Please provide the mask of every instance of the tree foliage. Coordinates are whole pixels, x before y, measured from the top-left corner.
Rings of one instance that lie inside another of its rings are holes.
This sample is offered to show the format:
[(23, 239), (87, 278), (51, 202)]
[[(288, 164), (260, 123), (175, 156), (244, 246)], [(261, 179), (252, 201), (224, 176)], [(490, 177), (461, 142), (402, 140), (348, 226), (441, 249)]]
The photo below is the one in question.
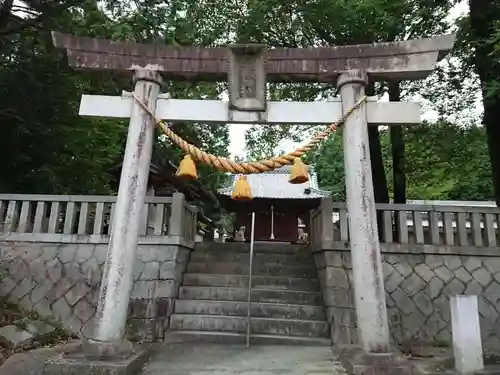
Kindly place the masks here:
[[(34, 14), (19, 20), (14, 14), (15, 8), (8, 0), (0, 4), (0, 132), (0, 157), (4, 160), (0, 183), (0, 191), (34, 193), (85, 193), (106, 194), (117, 190), (116, 175), (111, 173), (122, 160), (128, 121), (98, 118), (82, 118), (77, 114), (82, 93), (120, 95), (121, 90), (131, 90), (131, 79), (116, 77), (110, 74), (72, 71), (67, 65), (64, 53), (53, 48), (50, 33), (52, 29), (75, 34), (109, 39), (167, 43), (209, 45), (219, 37), (208, 31), (208, 23), (204, 30), (195, 27), (191, 20), (179, 16), (179, 11), (199, 12), (199, 20), (203, 18), (199, 8), (184, 1), (170, 1), (166, 7), (151, 1), (134, 2), (135, 6), (125, 1), (96, 1), (60, 2), (38, 1), (39, 7), (26, 1), (26, 7)], [(175, 130), (189, 141), (209, 151), (227, 156), (228, 133), (226, 124), (211, 126), (204, 124), (173, 124)], [(217, 85), (190, 85), (176, 84), (168, 87), (175, 97), (216, 98), (224, 88)], [(179, 150), (159, 136), (153, 159), (179, 161)], [(212, 188), (223, 181), (218, 174), (201, 169), (202, 180)]]
[[(274, 46), (290, 47), (311, 46), (327, 46), (392, 41), (431, 36), (443, 33), (449, 26), (445, 18), (454, 2), (448, 0), (432, 1), (390, 0), (358, 0), (354, 1), (336, 0), (320, 0), (315, 2), (249, 1), (241, 22), (244, 26), (240, 31), (240, 37), (246, 41), (262, 41)], [(294, 141), (304, 137), (303, 130), (290, 126), (279, 130), (254, 126), (248, 130), (245, 135), (249, 157), (253, 159), (260, 158), (282, 150), (280, 139), (287, 138)], [(380, 145), (378, 128), (371, 127), (369, 131), (371, 158), (376, 201), (388, 201), (387, 187)], [(299, 90), (292, 91), (290, 95), (281, 95), (281, 100), (316, 100), (321, 94), (334, 95), (333, 87), (312, 85)], [(394, 151), (400, 151), (394, 155), (394, 162), (398, 164), (397, 173), (399, 181), (404, 181), (404, 149), (401, 129), (394, 129), (392, 139)], [(384, 93), (386, 89), (383, 84), (368, 89), (369, 94)], [(392, 86), (399, 98), (399, 88), (397, 84)], [(308, 91), (309, 95), (302, 95), (303, 91)], [(404, 196), (404, 183), (402, 186)]]
[[(5, 0), (0, 5), (0, 156), (4, 162), (0, 182), (0, 191), (52, 193), (108, 193), (116, 190), (117, 178), (109, 173), (121, 161), (128, 122), (111, 119), (82, 118), (77, 114), (82, 93), (117, 95), (123, 90), (131, 90), (131, 79), (108, 74), (73, 71), (67, 67), (64, 52), (53, 49), (49, 29), (102, 38), (174, 45), (216, 46), (236, 42), (261, 42), (273, 47), (327, 46), (411, 39), (441, 34), (450, 28), (446, 16), (455, 0), (336, 0), (298, 1), (264, 0), (160, 1), (152, 0), (42, 0), (24, 1), (22, 10), (13, 1)], [(458, 21), (459, 41), (451, 56), (426, 81), (397, 83), (403, 101), (419, 96), (435, 113), (437, 122), (418, 127), (405, 128), (396, 136), (404, 141), (404, 155), (393, 155), (387, 130), (370, 129), (372, 156), (378, 200), (383, 192), (393, 194), (393, 165), (400, 162), (407, 181), (406, 192), (409, 198), (490, 199), (492, 175), (488, 155), (496, 168), (498, 136), (497, 113), (500, 82), (498, 67), (500, 52), (498, 25), (499, 1), (469, 0), (472, 15)], [(299, 142), (306, 139), (317, 127), (287, 127), (252, 126), (245, 136), (248, 159), (262, 159), (285, 151), (283, 140)], [(330, 190), (337, 201), (345, 199), (341, 139), (341, 132), (326, 141), (317, 152), (308, 156), (318, 172), (322, 186)], [(176, 123), (171, 126), (183, 137), (203, 149), (226, 157), (229, 138), (227, 125)], [(313, 101), (337, 95), (333, 84), (311, 84), (277, 83), (269, 84), (269, 99)], [(218, 98), (227, 89), (225, 84), (201, 83), (197, 84), (173, 83), (167, 88), (175, 98)], [(178, 162), (182, 155), (178, 148), (159, 136), (153, 160)], [(479, 113), (467, 110), (475, 105), (480, 82), (485, 104), (485, 129), (477, 127)], [(214, 188), (223, 182), (223, 176), (201, 166), (202, 182)], [(387, 92), (388, 84), (381, 82), (373, 87), (373, 94), (380, 96)]]
[[(113, 182), (109, 172), (112, 165), (118, 161), (122, 154), (125, 132), (124, 123), (102, 119), (91, 119), (78, 116), (79, 98), (85, 92), (96, 91), (107, 84), (105, 80), (100, 82), (89, 76), (76, 73), (68, 68), (62, 53), (54, 49), (49, 31), (37, 24), (22, 27), (4, 36), (0, 56), (0, 132), (0, 157), (4, 160), (0, 182), (0, 189), (5, 192), (84, 193), (107, 193), (113, 189)], [(75, 8), (64, 8), (66, 12), (57, 19), (50, 18), (50, 26), (56, 26), (69, 31), (78, 29), (79, 24), (70, 22)], [(43, 16), (39, 22), (47, 20)]]
[[(405, 127), (404, 140), (406, 147), (406, 171), (408, 199), (451, 200), (493, 200), (492, 177), (488, 154), (485, 129), (477, 126), (460, 127), (446, 122), (425, 122), (420, 126)], [(322, 188), (331, 191), (333, 199), (337, 201), (345, 201), (345, 183), (342, 138), (342, 133), (338, 132), (323, 143), (317, 152), (309, 156), (318, 174), (319, 183)], [(392, 163), (390, 141), (387, 129), (381, 131), (381, 140), (383, 157), (388, 181), (392, 183)], [(392, 197), (394, 192), (390, 188), (389, 192)]]

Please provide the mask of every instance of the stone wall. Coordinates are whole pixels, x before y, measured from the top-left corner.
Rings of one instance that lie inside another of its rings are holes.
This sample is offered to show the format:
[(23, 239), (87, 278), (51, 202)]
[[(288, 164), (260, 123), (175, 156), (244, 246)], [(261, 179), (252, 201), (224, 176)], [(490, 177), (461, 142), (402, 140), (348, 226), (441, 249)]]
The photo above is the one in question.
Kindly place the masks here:
[[(102, 274), (108, 245), (82, 244), (38, 244), (18, 243), (15, 244), (0, 245), (0, 295), (11, 302), (18, 303), (24, 309), (34, 311), (44, 318), (56, 320), (66, 329), (76, 335), (88, 338), (93, 334), (94, 322)], [(162, 339), (165, 331), (168, 327), (169, 319), (182, 277), (189, 257), (190, 249), (176, 245), (139, 245), (134, 270), (134, 282), (129, 309), (129, 317), (127, 327), (128, 337), (132, 339), (151, 340)]]
[[(458, 294), (473, 294), (478, 296), (483, 346), (487, 349), (498, 349), (500, 343), (500, 256), (481, 256), (481, 248), (476, 248), (472, 253), (456, 255), (451, 252), (444, 254), (382, 253), (388, 315), (392, 339), (395, 344), (403, 344), (412, 342), (429, 343), (437, 345), (451, 345), (451, 321), (449, 297)], [(358, 343), (350, 253), (344, 250), (325, 250), (315, 252), (315, 260), (321, 285), (324, 302), (327, 307), (332, 337), (334, 344)]]

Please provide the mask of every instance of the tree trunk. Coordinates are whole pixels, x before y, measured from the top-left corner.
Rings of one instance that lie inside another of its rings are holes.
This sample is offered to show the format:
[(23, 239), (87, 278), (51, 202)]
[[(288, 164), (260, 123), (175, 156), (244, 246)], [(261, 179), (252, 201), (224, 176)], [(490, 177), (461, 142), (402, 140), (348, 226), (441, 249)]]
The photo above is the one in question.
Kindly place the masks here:
[[(387, 181), (384, 168), (378, 127), (374, 126), (369, 126), (368, 129), (370, 153), (372, 172), (372, 178), (374, 189), (374, 197), (376, 203), (389, 203), (389, 198), (387, 186)], [(377, 212), (377, 218), (379, 239), (383, 241), (383, 217), (382, 212)], [(367, 87), (366, 91), (366, 95), (370, 96), (374, 94), (374, 84), (370, 83)]]
[(500, 19), (500, 0), (469, 0), (470, 14), (471, 37), (475, 44), (474, 61), (475, 67), (481, 81), (484, 108), (483, 123), (486, 129), (489, 152), (491, 163), (493, 179), (493, 187), (497, 206), (500, 206), (500, 125), (498, 121), (500, 118), (500, 90), (493, 94), (491, 94), (488, 88), (492, 82), (500, 82), (500, 63), (497, 56), (493, 55), (494, 47), (494, 43), (488, 41), (496, 31), (496, 24)]

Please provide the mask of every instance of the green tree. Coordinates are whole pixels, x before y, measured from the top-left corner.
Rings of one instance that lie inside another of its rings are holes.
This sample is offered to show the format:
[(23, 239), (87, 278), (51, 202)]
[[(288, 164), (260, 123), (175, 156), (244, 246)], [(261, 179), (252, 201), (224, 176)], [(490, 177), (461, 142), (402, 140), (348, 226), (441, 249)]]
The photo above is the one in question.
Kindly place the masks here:
[(313, 165), (318, 178), (318, 183), (322, 189), (330, 191), (334, 201), (341, 202), (346, 202), (345, 179), (345, 174), (343, 150), (342, 131), (338, 130), (337, 132), (329, 136), (326, 140), (322, 142), (320, 146), (316, 151), (309, 154), (307, 158), (309, 162)]
[[(26, 193), (107, 193), (113, 190), (113, 181), (109, 171), (121, 156), (125, 130), (122, 123), (101, 119), (82, 118), (77, 115), (81, 93), (97, 89), (90, 77), (76, 73), (68, 69), (64, 56), (52, 47), (52, 39), (48, 30), (29, 25), (4, 35), (2, 39), (4, 43), (0, 52), (0, 126), (2, 134), (0, 138), (0, 157), (5, 161), (0, 179), (0, 189), (4, 191)], [(59, 18), (46, 19), (50, 25), (65, 30), (78, 29), (78, 24), (72, 24), (72, 14), (78, 10), (72, 7), (57, 14)], [(105, 81), (98, 86), (105, 86)]]
[[(48, 193), (107, 193), (116, 191), (116, 177), (110, 173), (120, 162), (122, 157), (128, 121), (83, 118), (77, 115), (80, 99), (82, 93), (119, 95), (122, 89), (131, 90), (131, 78), (108, 74), (87, 72), (75, 72), (68, 68), (63, 51), (54, 50), (49, 30), (53, 29), (76, 34), (113, 39), (178, 43), (181, 39), (185, 42), (213, 43), (218, 36), (208, 33), (206, 28), (202, 32), (187, 18), (179, 17), (176, 7), (182, 11), (192, 6), (182, 1), (172, 1), (169, 8), (155, 6), (144, 12), (152, 2), (137, 2), (139, 7), (127, 7), (127, 2), (115, 1), (98, 2), (93, 0), (85, 0), (51, 13), (54, 17), (41, 17), (38, 23), (31, 23), (12, 31), (9, 24), (5, 24), (10, 31), (1, 35), (3, 44), (0, 53), (0, 124), (2, 135), (0, 142), (0, 156), (5, 161), (0, 180), (0, 190), (5, 191)], [(173, 124), (174, 128), (189, 141), (215, 153), (227, 155), (228, 134), (226, 124), (210, 126), (203, 124)], [(171, 91), (178, 97), (216, 97), (224, 87), (215, 85), (181, 85), (170, 86)], [(170, 157), (174, 162), (178, 161), (178, 150), (159, 138), (155, 158)], [(218, 174), (202, 170), (202, 180), (210, 186), (216, 186), (221, 180)], [(5, 11), (5, 1), (0, 10)]]
[[(313, 2), (294, 2), (268, 1), (248, 1), (244, 17), (240, 22), (245, 40), (265, 42), (273, 46), (295, 47), (308, 46), (327, 46), (400, 40), (441, 34), (448, 26), (444, 20), (452, 4), (452, 1), (370, 0), (342, 1), (321, 0)], [(251, 156), (261, 157), (263, 153), (267, 156), (280, 144), (277, 138), (287, 138), (295, 141), (304, 132), (293, 127), (289, 127), (279, 131), (265, 127), (253, 127), (246, 133), (247, 147)], [(379, 133), (377, 127), (371, 127), (369, 131), (371, 157), (376, 200), (382, 202), (388, 199), (387, 185), (383, 165)], [(392, 139), (394, 155), (395, 171), (398, 176), (400, 195), (404, 201), (404, 146), (402, 142), (402, 128), (394, 127)], [(300, 89), (280, 97), (281, 100), (293, 99), (314, 100), (321, 94), (332, 95), (334, 91), (330, 85), (307, 85), (303, 90), (308, 91), (310, 95), (302, 95)], [(399, 95), (398, 82), (393, 82), (391, 97), (398, 99)], [(384, 93), (384, 85), (366, 90), (370, 94)]]
[[(407, 126), (404, 132), (406, 151), (406, 167), (407, 189), (409, 199), (491, 200), (493, 196), (491, 171), (489, 163), (485, 128), (472, 125), (461, 127), (442, 121), (433, 123), (424, 122), (421, 126)], [(318, 175), (318, 179), (321, 187), (332, 192), (334, 200), (341, 201), (345, 200), (345, 187), (342, 142), (342, 133), (340, 132), (324, 141), (318, 151), (309, 157)], [(380, 135), (387, 179), (391, 183), (393, 179), (390, 137), (388, 130), (382, 130)], [(390, 195), (394, 198), (394, 193), (391, 188)]]

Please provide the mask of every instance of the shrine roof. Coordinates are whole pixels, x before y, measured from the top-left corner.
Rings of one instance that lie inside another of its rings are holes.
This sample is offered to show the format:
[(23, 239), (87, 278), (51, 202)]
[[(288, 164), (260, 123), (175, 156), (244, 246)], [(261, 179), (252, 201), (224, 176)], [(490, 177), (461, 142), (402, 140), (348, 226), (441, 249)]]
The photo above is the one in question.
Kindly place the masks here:
[[(318, 186), (317, 176), (312, 167), (309, 167), (309, 181), (303, 184), (293, 184), (289, 183), (289, 175), (291, 166), (284, 166), (273, 171), (256, 174), (251, 174), (247, 176), (248, 181), (251, 187), (252, 194), (253, 198), (282, 199), (318, 199), (329, 196), (330, 192), (322, 190)], [(229, 186), (219, 189), (218, 193), (229, 197), (232, 193), (234, 184), (239, 175), (233, 175), (229, 184)]]

